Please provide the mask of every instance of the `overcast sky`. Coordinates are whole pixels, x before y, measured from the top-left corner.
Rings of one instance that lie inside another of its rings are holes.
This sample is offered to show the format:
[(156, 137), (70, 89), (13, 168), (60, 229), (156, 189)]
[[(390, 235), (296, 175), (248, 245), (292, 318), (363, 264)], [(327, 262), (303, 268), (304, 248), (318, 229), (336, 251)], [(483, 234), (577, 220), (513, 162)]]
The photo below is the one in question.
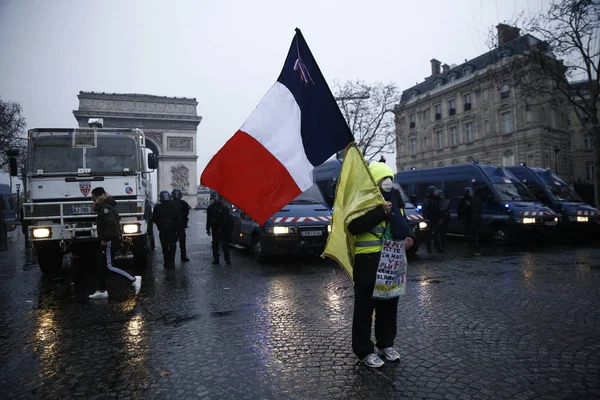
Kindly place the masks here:
[[(76, 127), (72, 111), (78, 108), (77, 94), (81, 91), (132, 93), (197, 98), (198, 114), (204, 117), (198, 129), (198, 177), (210, 159), (243, 123), (279, 75), (296, 27), (300, 28), (328, 83), (359, 79), (369, 82), (395, 82), (402, 91), (430, 75), (430, 58), (436, 58), (444, 63), (460, 63), (487, 51), (487, 31), (499, 22), (511, 21), (521, 12), (534, 12), (548, 5), (551, 0), (390, 0), (296, 1), (274, 0), (196, 0), (114, 0), (92, 1), (70, 0), (0, 0), (0, 95), (3, 100), (20, 102), (29, 127)], [(388, 162), (395, 171), (395, 156), (388, 156)], [(0, 182), (7, 182), (9, 177), (3, 176)]]

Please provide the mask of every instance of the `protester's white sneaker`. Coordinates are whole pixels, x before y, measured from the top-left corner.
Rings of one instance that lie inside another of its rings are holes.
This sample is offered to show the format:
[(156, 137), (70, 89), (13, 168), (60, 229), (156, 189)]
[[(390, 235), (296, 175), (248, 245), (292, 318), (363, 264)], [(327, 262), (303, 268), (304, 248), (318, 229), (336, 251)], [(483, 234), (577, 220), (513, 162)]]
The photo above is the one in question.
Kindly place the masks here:
[(399, 353), (392, 347), (388, 347), (388, 348), (381, 349), (377, 349), (377, 353), (378, 355), (383, 357), (388, 361), (397, 361), (401, 358), (400, 357)]
[(384, 365), (384, 361), (374, 353), (372, 353), (367, 356), (361, 360), (366, 366), (373, 368), (379, 368), (383, 366)]
[(135, 280), (132, 284), (135, 290), (135, 294), (137, 295), (140, 291), (142, 282), (142, 277), (140, 276), (135, 276)]
[(108, 298), (108, 292), (106, 291), (100, 291), (96, 290), (92, 295), (89, 295), (89, 298), (92, 299), (104, 299)]

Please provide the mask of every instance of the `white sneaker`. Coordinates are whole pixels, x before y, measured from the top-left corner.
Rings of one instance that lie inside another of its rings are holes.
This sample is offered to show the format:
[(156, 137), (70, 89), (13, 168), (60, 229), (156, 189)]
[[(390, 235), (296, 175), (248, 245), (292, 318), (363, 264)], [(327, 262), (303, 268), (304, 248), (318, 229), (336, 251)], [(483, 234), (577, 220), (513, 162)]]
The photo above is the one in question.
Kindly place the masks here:
[(104, 299), (108, 298), (108, 292), (106, 291), (100, 291), (96, 290), (94, 294), (90, 295), (89, 296), (90, 299)]
[(397, 361), (401, 358), (400, 357), (399, 353), (392, 347), (388, 347), (388, 348), (381, 349), (377, 349), (377, 353), (379, 356), (383, 356), (387, 361)]
[(135, 295), (139, 294), (141, 287), (142, 281), (142, 277), (140, 276), (135, 276), (135, 280), (136, 279), (132, 284), (135, 290)]
[(374, 353), (372, 353), (367, 356), (361, 360), (366, 366), (373, 368), (379, 368), (383, 366), (384, 365), (384, 361)]

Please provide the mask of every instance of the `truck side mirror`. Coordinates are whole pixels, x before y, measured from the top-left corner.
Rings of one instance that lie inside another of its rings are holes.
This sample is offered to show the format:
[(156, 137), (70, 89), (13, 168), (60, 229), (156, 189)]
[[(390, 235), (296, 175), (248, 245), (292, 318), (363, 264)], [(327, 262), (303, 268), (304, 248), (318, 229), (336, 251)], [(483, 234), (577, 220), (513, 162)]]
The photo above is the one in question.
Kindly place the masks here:
[(147, 157), (147, 161), (148, 169), (153, 170), (157, 169), (158, 165), (158, 159), (156, 154), (154, 153), (149, 153)]

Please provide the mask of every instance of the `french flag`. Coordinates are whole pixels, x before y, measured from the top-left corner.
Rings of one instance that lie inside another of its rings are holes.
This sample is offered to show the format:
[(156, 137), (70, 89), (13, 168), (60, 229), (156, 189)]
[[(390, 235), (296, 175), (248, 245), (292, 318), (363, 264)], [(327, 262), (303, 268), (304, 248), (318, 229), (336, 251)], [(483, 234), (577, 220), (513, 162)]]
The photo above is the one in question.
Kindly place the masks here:
[(354, 138), (300, 30), (296, 28), (296, 33), (279, 77), (244, 124), (210, 161), (201, 175), (201, 184), (213, 189), (242, 210), (261, 225), (271, 216), (304, 191), (313, 185), (312, 170), (352, 142)]

